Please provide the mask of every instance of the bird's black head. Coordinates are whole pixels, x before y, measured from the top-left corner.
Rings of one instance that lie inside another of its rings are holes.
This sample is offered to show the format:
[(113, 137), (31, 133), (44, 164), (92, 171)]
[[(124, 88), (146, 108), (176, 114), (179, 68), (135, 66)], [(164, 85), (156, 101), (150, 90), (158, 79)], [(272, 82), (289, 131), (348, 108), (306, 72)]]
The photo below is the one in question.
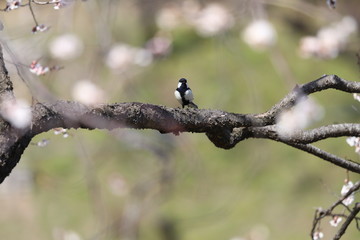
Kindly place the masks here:
[(184, 78), (182, 78), (178, 81), (181, 83), (187, 83), (187, 80)]

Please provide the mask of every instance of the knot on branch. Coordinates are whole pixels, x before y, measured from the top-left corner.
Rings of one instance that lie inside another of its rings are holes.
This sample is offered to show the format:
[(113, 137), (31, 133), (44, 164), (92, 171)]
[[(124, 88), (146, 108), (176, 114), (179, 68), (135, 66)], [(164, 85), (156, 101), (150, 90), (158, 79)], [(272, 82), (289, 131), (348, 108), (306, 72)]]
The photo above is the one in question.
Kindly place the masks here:
[(249, 132), (248, 130), (247, 132), (247, 128), (236, 128), (232, 129), (224, 128), (218, 128), (206, 133), (206, 135), (211, 142), (217, 147), (225, 149), (230, 149), (234, 147), (237, 143), (245, 139), (250, 137)]

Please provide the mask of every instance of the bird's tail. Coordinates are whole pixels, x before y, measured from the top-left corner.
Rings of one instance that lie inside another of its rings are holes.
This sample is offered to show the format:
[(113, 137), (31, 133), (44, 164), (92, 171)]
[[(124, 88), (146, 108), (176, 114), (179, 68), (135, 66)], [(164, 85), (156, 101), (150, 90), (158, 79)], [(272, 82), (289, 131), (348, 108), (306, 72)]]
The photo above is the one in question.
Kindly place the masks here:
[(194, 108), (198, 109), (198, 107), (195, 103), (191, 102), (188, 104), (188, 107)]

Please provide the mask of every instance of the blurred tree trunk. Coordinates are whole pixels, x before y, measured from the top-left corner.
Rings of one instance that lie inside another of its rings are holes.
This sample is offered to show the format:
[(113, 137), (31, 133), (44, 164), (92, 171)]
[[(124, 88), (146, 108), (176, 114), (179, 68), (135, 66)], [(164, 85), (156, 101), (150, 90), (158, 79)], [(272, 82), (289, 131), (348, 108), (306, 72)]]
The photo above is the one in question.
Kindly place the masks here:
[(152, 1), (146, 0), (137, 0), (138, 7), (140, 14), (141, 25), (143, 26), (143, 30), (145, 39), (148, 39), (154, 36), (154, 35), (157, 30), (156, 24), (155, 19), (156, 21), (156, 15), (163, 5), (170, 2), (174, 2), (174, 0), (170, 0), (166, 1), (167, 0), (150, 0)]

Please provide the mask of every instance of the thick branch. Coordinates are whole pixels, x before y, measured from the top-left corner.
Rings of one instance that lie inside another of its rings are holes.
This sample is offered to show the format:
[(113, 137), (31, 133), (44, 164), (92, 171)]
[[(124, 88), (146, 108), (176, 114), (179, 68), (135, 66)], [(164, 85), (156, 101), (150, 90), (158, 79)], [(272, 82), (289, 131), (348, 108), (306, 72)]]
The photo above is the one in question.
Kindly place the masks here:
[(259, 124), (262, 120), (252, 115), (230, 113), (218, 110), (207, 110), (189, 109), (171, 108), (151, 104), (134, 102), (130, 103), (123, 103), (107, 104), (91, 107), (76, 102), (66, 101), (58, 101), (52, 104), (46, 103), (37, 103), (33, 109), (33, 125), (32, 134), (34, 135), (51, 129), (57, 127), (71, 128), (106, 129), (110, 130), (116, 128), (152, 129), (164, 133), (194, 132), (201, 133), (211, 131), (216, 128), (232, 128)]
[[(314, 81), (297, 87), (282, 100), (267, 112), (260, 114), (238, 114), (217, 110), (172, 108), (144, 103), (120, 103), (99, 105), (90, 107), (79, 103), (68, 101), (57, 101), (53, 103), (38, 103), (34, 105), (32, 110), (33, 116), (31, 129), (16, 130), (7, 123), (0, 124), (5, 129), (1, 133), (0, 160), (2, 164), (0, 171), (0, 182), (6, 177), (19, 160), (22, 153), (33, 136), (57, 127), (69, 128), (106, 129), (122, 128), (151, 129), (157, 130), (162, 133), (176, 133), (185, 132), (206, 133), (209, 139), (218, 147), (226, 149), (232, 148), (239, 142), (250, 137), (265, 138), (279, 141), (312, 154), (349, 170), (360, 173), (360, 167), (358, 163), (343, 159), (323, 151), (308, 144), (308, 143), (331, 137), (348, 136), (360, 136), (359, 124), (342, 124), (325, 126), (317, 129), (302, 132), (285, 139), (281, 138), (276, 131), (276, 119), (279, 113), (293, 106), (299, 98), (321, 90), (332, 88), (347, 92), (360, 92), (360, 83), (347, 81), (334, 75), (322, 77)], [(12, 87), (4, 65), (0, 60), (0, 65), (3, 77), (0, 83), (0, 89), (4, 89), (12, 95)], [(7, 135), (13, 137), (7, 139)]]
[(2, 49), (1, 43), (0, 45), (0, 103), (4, 101), (5, 100), (9, 100), (14, 99), (12, 82), (11, 81), (9, 77), (8, 72), (5, 66)]

